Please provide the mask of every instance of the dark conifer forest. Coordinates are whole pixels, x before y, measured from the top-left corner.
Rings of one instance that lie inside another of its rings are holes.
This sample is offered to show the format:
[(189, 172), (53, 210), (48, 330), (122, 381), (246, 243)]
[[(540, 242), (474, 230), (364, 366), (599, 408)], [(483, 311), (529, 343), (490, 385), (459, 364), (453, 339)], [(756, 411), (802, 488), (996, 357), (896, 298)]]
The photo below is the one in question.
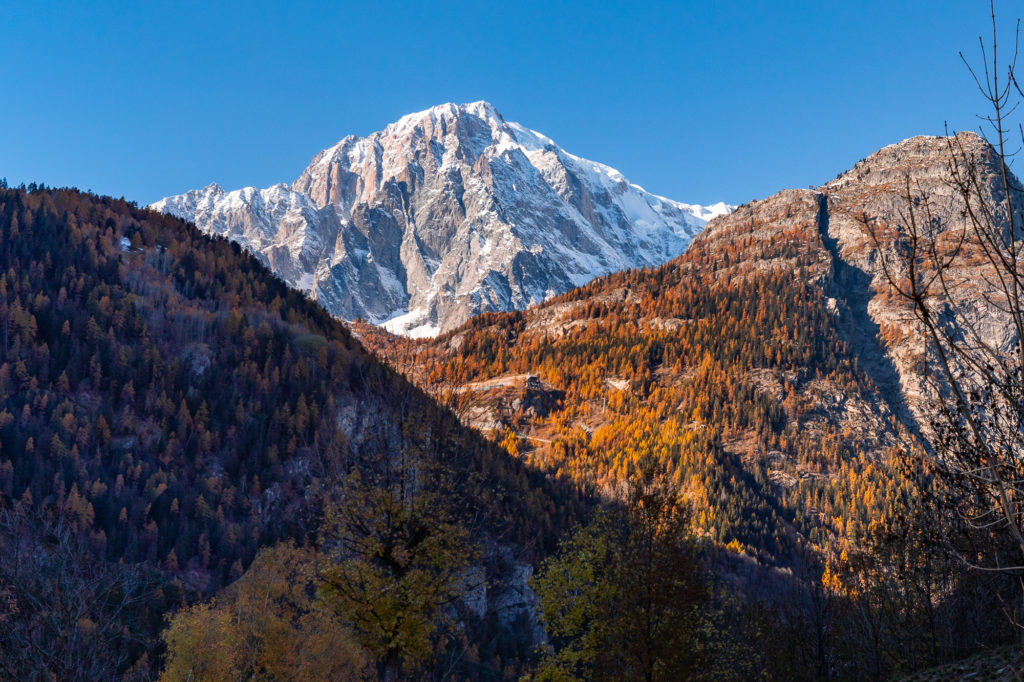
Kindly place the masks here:
[[(0, 492), (4, 517), (2, 542), (4, 559), (20, 541), (40, 543), (26, 550), (35, 562), (5, 560), (0, 583), (0, 641), (2, 677), (105, 677), (75, 670), (82, 656), (101, 656), (123, 674), (145, 655), (151, 672), (160, 669), (162, 617), (180, 606), (211, 595), (244, 574), (261, 547), (288, 541), (300, 546), (316, 544), (324, 502), (357, 464), (384, 460), (394, 453), (452, 472), (438, 491), (449, 514), (481, 544), (506, 549), (518, 561), (533, 562), (555, 547), (559, 530), (579, 515), (581, 496), (553, 485), (471, 431), (405, 381), (373, 360), (341, 325), (230, 242), (203, 237), (192, 225), (118, 201), (62, 188), (0, 191)], [(50, 622), (65, 579), (87, 581), (93, 566), (133, 572), (116, 579), (118, 598), (131, 596), (129, 608), (92, 612), (82, 618), (121, 620), (107, 633), (79, 622)], [(26, 648), (60, 646), (56, 630), (82, 628), (88, 643), (64, 666), (48, 652), (34, 658)], [(80, 565), (73, 576), (50, 575), (47, 553), (67, 555)]]

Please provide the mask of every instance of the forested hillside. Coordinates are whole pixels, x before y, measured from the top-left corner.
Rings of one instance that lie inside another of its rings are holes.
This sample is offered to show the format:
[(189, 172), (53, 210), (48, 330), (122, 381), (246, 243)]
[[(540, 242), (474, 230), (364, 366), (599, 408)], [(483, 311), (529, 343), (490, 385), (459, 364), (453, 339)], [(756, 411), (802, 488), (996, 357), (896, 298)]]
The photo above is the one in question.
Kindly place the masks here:
[[(908, 184), (937, 210), (935, 224), (954, 232), (965, 211), (948, 185), (949, 141), (922, 136), (882, 149), (819, 190), (788, 190), (714, 220), (682, 256), (662, 267), (616, 273), (520, 313), (484, 315), (429, 342), (396, 338), (367, 325), (355, 327), (357, 335), (379, 355), (530, 465), (585, 486), (606, 499), (618, 499), (641, 463), (653, 455), (662, 474), (678, 484), (692, 506), (694, 533), (719, 548), (717, 576), (736, 575), (725, 557), (743, 556), (793, 576), (798, 587), (756, 571), (730, 582), (748, 605), (757, 604), (777, 626), (758, 650), (785, 650), (806, 664), (769, 673), (782, 677), (880, 679), (1010, 638), (1006, 622), (990, 616), (1002, 599), (1013, 599), (1012, 582), (996, 574), (975, 574), (937, 550), (942, 533), (956, 533), (920, 502), (918, 485), (924, 400), (919, 381), (922, 347), (916, 339), (907, 304), (894, 294), (880, 268), (881, 257), (904, 248), (889, 229), (898, 222)], [(978, 190), (998, 196), (999, 163), (991, 147), (976, 134), (956, 138), (976, 165)], [(966, 299), (983, 279), (977, 269), (964, 275)], [(994, 312), (976, 306), (977, 315), (991, 315), (993, 335), (1008, 331)], [(966, 244), (962, 253), (975, 269), (985, 267)]]
[(482, 315), (438, 339), (412, 342), (361, 324), (352, 333), (228, 241), (206, 238), (189, 224), (112, 199), (37, 187), (0, 191), (0, 674), (45, 679), (586, 679), (888, 679), (1014, 641), (1018, 634), (1001, 613), (1015, 589), (1006, 574), (968, 572), (935, 537), (961, 531), (919, 498), (927, 467), (914, 369), (919, 360), (902, 305), (872, 266), (889, 247), (868, 238), (869, 223), (883, 237), (906, 172), (940, 189), (941, 145), (933, 138), (917, 138), (879, 152), (820, 190), (786, 191), (714, 221), (682, 257), (662, 267), (617, 273), (522, 312)]
[[(580, 509), (575, 495), (561, 491), (472, 432), (403, 379), (368, 356), (343, 327), (301, 294), (291, 290), (236, 245), (203, 236), (192, 225), (118, 201), (66, 189), (0, 190), (0, 506), (4, 511), (0, 550), (10, 556), (20, 546), (26, 553), (21, 562), (0, 562), (0, 620), (6, 624), (0, 639), (5, 675), (37, 663), (65, 680), (70, 670), (27, 658), (48, 640), (78, 642), (77, 656), (99, 658), (122, 672), (135, 661), (161, 655), (155, 639), (165, 611), (196, 597), (210, 594), (242, 575), (260, 547), (286, 539), (305, 544), (317, 539), (323, 501), (355, 469), (371, 469), (398, 452), (415, 467), (455, 472), (437, 492), (454, 523), (463, 525), (487, 552), (488, 579), (500, 563), (495, 556), (529, 564), (554, 546), (559, 531)], [(85, 590), (90, 565), (135, 567), (129, 581), (114, 579), (115, 591), (132, 607), (103, 610), (111, 595), (91, 598), (89, 613), (67, 623), (51, 598), (75, 585)], [(65, 553), (84, 568), (72, 575), (46, 573), (47, 555)], [(88, 621), (118, 623), (90, 640)], [(60, 542), (33, 544), (48, 534)], [(425, 473), (418, 486), (429, 488)]]
[[(654, 451), (665, 471), (682, 485), (697, 508), (697, 525), (723, 544), (735, 541), (755, 555), (774, 562), (793, 552), (800, 537), (825, 547), (844, 537), (856, 537), (897, 496), (899, 484), (890, 474), (886, 451), (898, 429), (887, 401), (842, 336), (837, 311), (831, 309), (820, 271), (831, 267), (817, 225), (818, 204), (815, 196), (786, 197), (761, 204), (759, 219), (776, 210), (800, 216), (761, 241), (747, 224), (743, 244), (706, 248), (700, 238), (680, 260), (661, 268), (626, 272), (607, 277), (522, 314), (486, 315), (431, 344), (389, 339), (363, 328), (360, 333), (423, 385), (448, 399), (479, 425), (496, 427), (496, 439), (533, 464), (610, 495), (645, 453)], [(785, 267), (759, 267), (748, 259), (753, 248)], [(541, 407), (539, 396), (545, 393), (555, 396)], [(532, 385), (521, 377), (537, 376)]]
[[(868, 225), (895, 225), (907, 179), (944, 212), (936, 220), (959, 217), (962, 209), (946, 183), (950, 153), (946, 139), (920, 137), (881, 150), (819, 190), (787, 190), (712, 221), (685, 254), (665, 266), (613, 274), (521, 313), (487, 314), (431, 342), (399, 339), (364, 325), (356, 330), (381, 356), (525, 460), (610, 496), (644, 453), (654, 451), (666, 472), (682, 485), (698, 509), (697, 525), (722, 544), (736, 541), (753, 555), (777, 562), (804, 539), (822, 550), (861, 536), (901, 495), (901, 483), (890, 456), (896, 444), (913, 444), (921, 427), (920, 344), (915, 342), (908, 309), (881, 274), (880, 256), (899, 247), (890, 233), (873, 242)], [(993, 193), (999, 176), (992, 147), (975, 134), (959, 138), (979, 164), (978, 185)], [(1000, 330), (997, 310), (978, 309), (978, 315), (991, 315), (993, 329)]]

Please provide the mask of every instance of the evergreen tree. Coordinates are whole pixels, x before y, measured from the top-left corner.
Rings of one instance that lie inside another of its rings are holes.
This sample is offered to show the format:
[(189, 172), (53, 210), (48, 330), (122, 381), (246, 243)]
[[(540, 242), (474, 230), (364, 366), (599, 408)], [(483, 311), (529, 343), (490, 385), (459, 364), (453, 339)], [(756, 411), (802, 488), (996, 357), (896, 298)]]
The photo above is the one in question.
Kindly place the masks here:
[(553, 644), (537, 674), (537, 680), (676, 680), (694, 677), (702, 660), (698, 631), (707, 593), (688, 533), (688, 515), (678, 489), (647, 470), (632, 484), (621, 508), (599, 512), (567, 541), (557, 556), (546, 561), (535, 582), (543, 617)]

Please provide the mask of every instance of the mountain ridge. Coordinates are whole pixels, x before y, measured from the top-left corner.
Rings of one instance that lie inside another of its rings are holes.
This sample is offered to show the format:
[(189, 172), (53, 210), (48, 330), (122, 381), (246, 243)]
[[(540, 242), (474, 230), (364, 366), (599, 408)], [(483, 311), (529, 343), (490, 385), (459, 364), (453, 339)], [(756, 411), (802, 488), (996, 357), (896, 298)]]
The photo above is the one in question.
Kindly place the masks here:
[[(949, 232), (964, 227), (956, 193), (946, 184), (952, 141), (967, 152), (978, 170), (979, 185), (994, 196), (999, 192), (995, 151), (980, 135), (962, 134), (956, 138), (917, 136), (880, 149), (818, 189), (786, 189), (713, 220), (681, 256), (657, 268), (618, 272), (521, 312), (482, 316), (435, 340), (407, 341), (366, 326), (354, 329), (364, 342), (425, 389), (449, 401), (468, 422), (496, 436), (529, 461), (612, 493), (639, 449), (657, 448), (669, 474), (692, 482), (691, 496), (714, 508), (720, 495), (729, 503), (706, 515), (706, 531), (724, 543), (737, 538), (753, 553), (783, 556), (791, 539), (802, 535), (824, 547), (870, 522), (901, 483), (889, 455), (894, 446), (915, 442), (928, 425), (927, 398), (920, 375), (921, 348), (913, 333), (910, 310), (891, 292), (880, 262), (901, 247), (891, 229), (905, 200), (905, 179), (934, 206)], [(1008, 347), (1014, 341), (998, 310), (977, 305), (997, 346)], [(971, 262), (969, 245), (964, 248), (963, 295), (968, 301), (984, 278), (983, 266)], [(748, 524), (767, 507), (777, 515), (771, 540)], [(882, 226), (876, 242), (867, 224)]]

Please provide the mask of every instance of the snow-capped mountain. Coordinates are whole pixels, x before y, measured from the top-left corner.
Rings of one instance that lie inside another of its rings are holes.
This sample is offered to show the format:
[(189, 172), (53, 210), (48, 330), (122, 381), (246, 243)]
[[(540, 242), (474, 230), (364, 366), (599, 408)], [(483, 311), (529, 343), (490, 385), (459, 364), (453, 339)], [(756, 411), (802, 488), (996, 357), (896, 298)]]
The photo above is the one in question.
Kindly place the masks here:
[(609, 167), (569, 154), (545, 136), (504, 119), (490, 103), (478, 102), (464, 105), (446, 104), (407, 116), (366, 138), (350, 136), (318, 154), (292, 185), (280, 184), (266, 189), (248, 188), (227, 192), (215, 184), (157, 201), (151, 208), (193, 221), (205, 232), (229, 237), (256, 254), (290, 285), (307, 292), (329, 312), (344, 319), (363, 318), (401, 335), (424, 336), (454, 328), (479, 311), (522, 309), (601, 275), (630, 267), (658, 265), (681, 253), (709, 219), (734, 208), (721, 203), (708, 206), (688, 205), (650, 194)]

